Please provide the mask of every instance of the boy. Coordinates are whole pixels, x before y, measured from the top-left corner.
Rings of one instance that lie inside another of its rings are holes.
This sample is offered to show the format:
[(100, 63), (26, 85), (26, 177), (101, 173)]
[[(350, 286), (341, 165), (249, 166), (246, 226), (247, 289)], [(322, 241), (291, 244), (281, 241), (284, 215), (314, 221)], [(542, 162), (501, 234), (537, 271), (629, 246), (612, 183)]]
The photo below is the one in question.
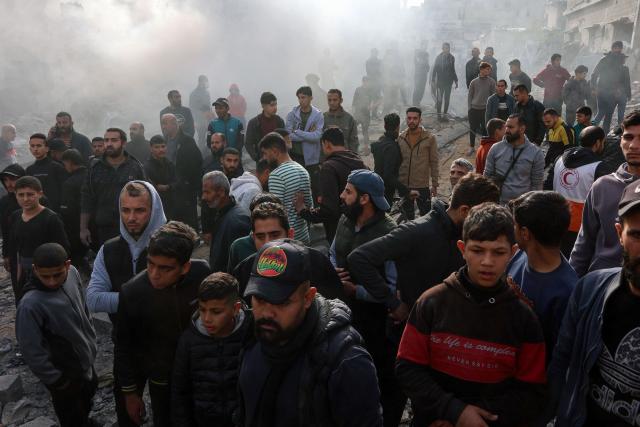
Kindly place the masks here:
[(170, 219), (172, 217), (174, 205), (174, 193), (177, 180), (173, 163), (167, 159), (167, 145), (163, 136), (159, 135), (154, 135), (149, 142), (151, 155), (144, 164), (145, 174), (149, 182), (154, 185), (160, 196), (166, 217)]
[(91, 425), (88, 417), (92, 406), (92, 401), (98, 382), (93, 367), (97, 351), (96, 336), (84, 299), (81, 279), (77, 270), (71, 266), (65, 249), (57, 243), (45, 243), (37, 248), (33, 255), (33, 276), (24, 287), (24, 296), (16, 311), (16, 336), (22, 352), (24, 360), (36, 377), (43, 383), (50, 392), (55, 412), (62, 427), (82, 427)]
[(25, 176), (18, 179), (15, 184), (15, 190), (16, 198), (21, 210), (15, 211), (10, 218), (11, 228), (8, 241), (8, 254), (10, 259), (9, 263), (15, 267), (11, 274), (16, 276), (16, 284), (13, 288), (16, 306), (22, 296), (22, 287), (31, 278), (32, 260), (35, 251), (42, 243), (57, 243), (63, 246), (69, 252), (70, 245), (61, 219), (55, 212), (41, 205), (40, 200), (43, 194), (42, 187), (38, 179), (31, 176)]
[(575, 70), (575, 76), (571, 77), (565, 84), (562, 90), (563, 99), (566, 105), (566, 122), (569, 126), (573, 126), (576, 116), (576, 110), (581, 107), (586, 105), (591, 95), (591, 87), (586, 78), (589, 69), (583, 65), (579, 65)]
[(81, 207), (80, 203), (81, 193), (81, 189), (86, 177), (87, 171), (82, 155), (77, 149), (68, 149), (63, 154), (61, 160), (69, 176), (64, 182), (62, 188), (62, 196), (60, 209), (62, 218), (71, 247), (71, 251), (70, 255), (72, 264), (84, 273), (88, 273), (90, 270), (88, 264), (84, 258), (87, 252), (87, 248), (80, 239), (80, 213)]
[(486, 203), (472, 208), (463, 225), (462, 241), (458, 241), (457, 245), (467, 263), (460, 270), (451, 274), (443, 283), (424, 292), (413, 307), (401, 340), (396, 367), (399, 382), (412, 401), (415, 409), (414, 425), (490, 425), (509, 426), (526, 425), (538, 412), (543, 404), (545, 376), (545, 347), (541, 329), (535, 315), (514, 289), (505, 282), (504, 275), (509, 260), (516, 250), (513, 219), (506, 208), (495, 204)]
[(582, 131), (587, 127), (592, 126), (592, 109), (588, 106), (582, 106), (576, 110), (576, 123), (573, 127), (576, 140), (576, 145), (580, 147), (580, 135)]
[(29, 148), (31, 153), (35, 160), (35, 162), (26, 168), (26, 175), (34, 177), (40, 181), (44, 194), (47, 197), (50, 208), (58, 213), (61, 199), (62, 184), (67, 177), (63, 165), (53, 160), (49, 155), (49, 146), (45, 136), (40, 133), (32, 134), (29, 140)]
[(200, 285), (197, 298), (198, 310), (194, 315), (190, 326), (182, 335), (179, 342), (173, 368), (172, 385), (171, 414), (174, 427), (203, 427), (207, 426), (234, 427), (232, 416), (238, 405), (236, 396), (240, 354), (246, 339), (252, 335), (250, 311), (245, 311), (239, 295), (238, 283), (234, 277), (226, 273), (218, 272), (207, 277)]

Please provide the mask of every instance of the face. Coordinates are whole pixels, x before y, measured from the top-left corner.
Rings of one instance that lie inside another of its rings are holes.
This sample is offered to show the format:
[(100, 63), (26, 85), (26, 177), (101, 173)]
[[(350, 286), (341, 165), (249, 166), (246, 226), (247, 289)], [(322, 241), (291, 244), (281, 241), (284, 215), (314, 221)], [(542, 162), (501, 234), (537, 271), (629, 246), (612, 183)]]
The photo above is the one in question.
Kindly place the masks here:
[(504, 96), (506, 92), (506, 83), (501, 81), (496, 84), (496, 92), (498, 95), (499, 96)]
[(29, 141), (29, 148), (31, 153), (36, 160), (40, 160), (44, 159), (47, 155), (50, 149), (46, 145), (45, 141), (41, 139), (34, 138)]
[(636, 209), (635, 214), (633, 211), (626, 216), (623, 224), (617, 223), (615, 224), (621, 245), (623, 246), (623, 268), (631, 285), (637, 290), (640, 290), (640, 213)]
[(224, 171), (226, 175), (229, 175), (233, 173), (238, 169), (239, 163), (239, 158), (237, 155), (233, 154), (228, 154), (222, 157), (222, 164)]
[(177, 259), (160, 255), (147, 255), (147, 274), (151, 284), (154, 289), (164, 289), (177, 283), (190, 269), (190, 261), (182, 265)]
[(510, 72), (513, 73), (519, 73), (520, 69), (520, 67), (519, 66), (515, 64), (511, 64), (509, 67), (510, 67)]
[(49, 289), (59, 289), (66, 281), (70, 265), (70, 261), (68, 260), (63, 264), (56, 267), (47, 267), (49, 268), (33, 266), (33, 272), (44, 286)]
[(202, 186), (202, 199), (210, 208), (217, 209), (221, 204), (224, 198), (225, 194), (223, 188), (215, 188), (210, 180), (204, 180)]
[(150, 219), (152, 207), (150, 195), (146, 191), (143, 195), (136, 197), (132, 197), (125, 191), (120, 198), (120, 218), (130, 235), (135, 238), (139, 237), (144, 231)]
[(299, 103), (300, 107), (305, 108), (305, 109), (309, 107), (311, 105), (312, 97), (309, 96), (304, 94), (298, 94), (297, 96)]
[(479, 57), (480, 53), (480, 52), (479, 48), (475, 47), (474, 47), (471, 52), (472, 56), (475, 57)]
[(342, 99), (338, 94), (334, 93), (329, 93), (327, 96), (328, 105), (330, 111), (335, 111), (339, 109), (341, 105), (343, 100)]
[(56, 126), (60, 132), (64, 134), (67, 133), (71, 132), (73, 124), (73, 123), (70, 117), (66, 116), (61, 116), (63, 117), (56, 117)]
[(279, 152), (274, 148), (270, 148), (268, 149), (261, 149), (262, 157), (272, 166), (277, 167), (278, 163), (278, 157)]
[(257, 252), (267, 243), (277, 240), (283, 239), (288, 237), (292, 237), (292, 230), (288, 231), (284, 229), (277, 218), (269, 218), (265, 219), (256, 219), (254, 222), (252, 236)]
[(486, 50), (485, 48), (485, 56), (491, 57), (495, 54), (494, 53), (493, 49), (491, 49), (487, 48)]
[(43, 192), (28, 187), (26, 188), (22, 188), (15, 191), (17, 201), (19, 205), (23, 210), (28, 211), (32, 211), (38, 207), (40, 198), (43, 196)]
[(489, 76), (491, 72), (491, 68), (487, 67), (480, 69), (479, 72), (480, 77), (485, 77)]
[(211, 143), (210, 148), (213, 154), (218, 154), (226, 148), (226, 143), (221, 135), (216, 133), (211, 136)]
[(414, 112), (409, 112), (406, 117), (406, 121), (408, 126), (411, 131), (415, 131), (419, 126), (421, 121), (421, 117), (418, 113)]
[(442, 51), (446, 53), (449, 53), (450, 51), (450, 46), (445, 44), (442, 47)]
[(552, 61), (552, 66), (557, 67), (559, 67), (561, 64), (561, 59), (556, 59)]
[(506, 127), (504, 124), (503, 126), (495, 131), (495, 133), (494, 137), (496, 141), (499, 141), (503, 139), (505, 135), (506, 131)]
[(252, 305), (255, 322), (255, 331), (258, 339), (270, 344), (281, 344), (286, 342), (295, 335), (297, 329), (302, 322), (316, 294), (316, 288), (302, 285), (282, 304), (276, 305), (268, 302), (255, 296), (252, 296)]
[(469, 276), (473, 283), (483, 287), (493, 287), (504, 273), (511, 258), (517, 249), (516, 245), (511, 245), (506, 236), (502, 235), (495, 241), (480, 241), (470, 240), (466, 242), (458, 241), (458, 246), (468, 267)]
[(166, 157), (167, 148), (165, 143), (162, 144), (154, 144), (150, 145), (150, 149), (151, 153), (152, 156), (157, 159)]
[(8, 193), (14, 193), (15, 191), (15, 183), (18, 179), (18, 177), (10, 176), (3, 176), (2, 179), (4, 186)]
[(584, 80), (586, 78), (587, 74), (586, 72), (582, 72), (580, 73), (576, 73), (576, 79), (579, 80)]
[(617, 47), (612, 48), (612, 52), (617, 53), (622, 53), (623, 48), (621, 47), (615, 46)]
[(115, 158), (119, 157), (122, 155), (124, 148), (124, 144), (118, 132), (106, 132), (104, 138), (104, 152), (108, 157)]
[(215, 112), (218, 118), (224, 118), (227, 116), (229, 108), (223, 105), (217, 104), (214, 106)]
[(0, 136), (4, 141), (11, 142), (15, 140), (16, 134), (16, 129), (11, 126), (5, 126), (3, 127), (2, 127)]
[(451, 185), (452, 187), (456, 185), (460, 179), (470, 171), (464, 167), (456, 164), (452, 164), (450, 170), (450, 179)]
[(95, 141), (97, 142), (92, 142), (92, 149), (93, 155), (97, 157), (101, 157), (104, 154), (105, 150), (105, 146), (104, 141)]
[(341, 208), (346, 217), (354, 221), (361, 215), (364, 209), (364, 205), (369, 201), (368, 196), (364, 195), (358, 195), (358, 191), (351, 183), (347, 183), (343, 191), (340, 195), (341, 203)]
[(276, 114), (277, 112), (277, 101), (270, 102), (272, 103), (262, 105), (263, 111), (266, 116), (270, 117)]
[(523, 90), (519, 90), (514, 92), (514, 96), (517, 102), (523, 104), (527, 102), (529, 98), (529, 94), (525, 91)]
[(223, 337), (227, 336), (233, 331), (234, 325), (234, 320), (241, 307), (240, 301), (231, 301), (224, 299), (214, 299), (206, 301), (198, 301), (198, 307), (199, 317), (208, 334), (214, 337)]
[(171, 116), (167, 117), (163, 117), (161, 120), (161, 128), (164, 135), (172, 138), (176, 136), (178, 132), (178, 123), (176, 118)]
[(543, 120), (544, 124), (547, 129), (551, 129), (556, 125), (558, 118), (559, 117), (549, 114), (547, 114), (543, 116)]
[(139, 123), (132, 123), (129, 128), (130, 132), (130, 138), (133, 139), (144, 136), (144, 131), (142, 127)]
[(583, 125), (585, 126), (589, 126), (591, 121), (591, 116), (588, 116), (582, 113), (577, 113), (576, 115), (576, 119), (578, 123)]
[(637, 167), (640, 166), (640, 126), (631, 126), (624, 129), (621, 139), (621, 147), (626, 160), (629, 165)]
[(505, 136), (508, 142), (514, 142), (520, 139), (524, 132), (524, 126), (520, 126), (517, 119), (509, 118), (506, 123), (505, 128)]
[(181, 94), (174, 92), (169, 97), (170, 104), (175, 107), (180, 107), (181, 105)]

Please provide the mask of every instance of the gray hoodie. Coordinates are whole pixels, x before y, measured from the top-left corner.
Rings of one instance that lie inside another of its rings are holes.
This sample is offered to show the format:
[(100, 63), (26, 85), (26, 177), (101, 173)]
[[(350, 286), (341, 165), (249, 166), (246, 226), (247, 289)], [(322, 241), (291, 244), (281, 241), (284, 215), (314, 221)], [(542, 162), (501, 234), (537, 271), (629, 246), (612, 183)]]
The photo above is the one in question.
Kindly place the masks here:
[(25, 287), (25, 293), (18, 306), (16, 314), (16, 336), (25, 361), (34, 374), (46, 385), (51, 385), (68, 380), (91, 379), (93, 365), (97, 352), (95, 332), (83, 296), (81, 279), (77, 270), (71, 265), (65, 283), (56, 290), (46, 288), (35, 277)]
[(582, 224), (569, 261), (580, 278), (591, 271), (610, 268), (622, 266), (622, 248), (614, 225), (617, 221), (618, 213), (618, 205), (625, 187), (640, 177), (632, 175), (627, 171), (627, 163), (623, 163), (616, 172), (601, 177), (595, 181), (589, 192), (585, 201), (582, 218)]
[[(96, 257), (91, 277), (87, 289), (87, 304), (91, 312), (117, 313), (119, 292), (112, 292), (112, 286), (110, 278), (105, 265), (103, 247), (101, 247)], [(120, 220), (120, 235), (125, 239), (128, 244), (131, 254), (134, 276), (137, 272), (136, 265), (139, 256), (148, 245), (152, 233), (166, 223), (166, 219), (160, 197), (153, 185), (145, 181), (131, 181), (144, 184), (150, 192), (152, 199), (152, 207), (150, 219), (148, 224), (141, 236), (136, 240), (130, 235), (121, 219)]]

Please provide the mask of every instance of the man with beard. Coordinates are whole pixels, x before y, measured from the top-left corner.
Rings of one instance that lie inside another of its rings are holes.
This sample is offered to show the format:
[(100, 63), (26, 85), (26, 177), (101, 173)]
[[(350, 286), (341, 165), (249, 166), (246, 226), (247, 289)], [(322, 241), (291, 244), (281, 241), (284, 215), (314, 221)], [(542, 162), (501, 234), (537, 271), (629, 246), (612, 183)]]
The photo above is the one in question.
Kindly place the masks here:
[(140, 122), (132, 122), (129, 128), (130, 141), (127, 145), (126, 149), (128, 153), (139, 161), (144, 164), (148, 160), (151, 155), (149, 141), (145, 137), (145, 130), (144, 125)]
[(260, 102), (262, 107), (262, 112), (248, 122), (247, 127), (245, 141), (245, 148), (253, 160), (257, 162), (262, 157), (258, 147), (260, 140), (267, 134), (285, 126), (284, 120), (277, 114), (278, 103), (275, 95), (270, 92), (263, 92), (260, 98)]
[[(125, 131), (118, 128), (108, 128), (104, 135), (105, 151), (103, 156), (90, 165), (85, 182), (82, 187), (81, 200), (80, 238), (85, 245), (90, 246), (93, 241), (98, 248), (107, 240), (118, 235), (119, 231), (118, 196), (126, 183), (133, 180), (145, 180), (143, 166), (135, 159), (131, 158), (125, 150), (127, 140)], [(95, 225), (96, 235), (92, 235), (89, 229), (90, 220)]]
[(222, 170), (221, 158), (223, 153), (226, 148), (226, 138), (224, 134), (219, 132), (211, 135), (209, 143), (207, 144), (210, 150), (211, 154), (206, 157), (203, 163), (204, 163), (202, 174), (216, 170)]
[(544, 156), (540, 148), (530, 142), (525, 133), (526, 128), (524, 120), (521, 115), (514, 114), (508, 117), (506, 124), (505, 138), (492, 146), (488, 153), (483, 174), (493, 180), (501, 190), (500, 202), (505, 204), (527, 192), (542, 189), (544, 170)]
[[(625, 187), (618, 205), (617, 213), (620, 220), (615, 223), (615, 228), (623, 254), (622, 268), (618, 267), (591, 272), (579, 281), (569, 301), (568, 305), (548, 375), (552, 388), (552, 399), (548, 416), (556, 416), (556, 426), (624, 426), (636, 424), (640, 386), (636, 379), (640, 374), (637, 361), (637, 344), (640, 337), (640, 246), (637, 241), (640, 230), (640, 186), (636, 181)], [(634, 138), (636, 142), (640, 139), (636, 134)]]
[(240, 153), (235, 148), (227, 147), (223, 152), (221, 160), (222, 170), (225, 175), (229, 180), (229, 181), (242, 175), (242, 171), (240, 167)]
[(195, 133), (194, 120), (190, 109), (186, 107), (182, 106), (180, 92), (176, 90), (170, 90), (167, 95), (170, 105), (161, 110), (160, 114), (161, 124), (162, 126), (162, 117), (167, 114), (171, 114), (175, 116), (178, 122), (179, 128), (187, 135), (192, 137)]
[(623, 133), (619, 143), (626, 160), (615, 172), (597, 179), (591, 188), (585, 201), (582, 217), (582, 224), (570, 258), (570, 263), (580, 277), (591, 271), (619, 266), (622, 259), (622, 250), (619, 244), (619, 239), (613, 226), (616, 222), (616, 204), (626, 185), (637, 180), (640, 175), (640, 111), (637, 110), (628, 114), (622, 124)]
[(276, 425), (303, 426), (312, 424), (326, 426), (382, 426), (378, 387), (375, 368), (370, 356), (363, 347), (363, 340), (351, 325), (349, 309), (340, 300), (327, 300), (318, 294), (310, 280), (311, 261), (308, 249), (296, 243), (276, 241), (265, 244), (256, 256), (250, 280), (244, 294), (245, 298), (251, 298), (257, 341), (244, 351), (239, 376), (239, 392), (243, 404), (239, 410), (239, 426), (272, 426)]
[(61, 138), (68, 147), (77, 149), (82, 155), (86, 163), (89, 158), (92, 154), (92, 149), (90, 141), (86, 136), (75, 131), (73, 125), (74, 124), (70, 114), (66, 112), (59, 112), (56, 116), (56, 124), (50, 131), (49, 139), (52, 138)]
[(535, 99), (529, 94), (529, 90), (525, 85), (521, 84), (513, 88), (513, 96), (517, 102), (515, 108), (515, 113), (519, 114), (523, 119), (526, 126), (526, 135), (530, 141), (537, 145), (542, 143), (545, 133), (545, 128), (543, 120), (543, 113), (545, 109), (544, 105)]
[[(436, 105), (438, 120), (447, 120), (447, 116), (451, 93), (453, 83), (456, 89), (458, 88), (458, 80), (455, 68), (455, 58), (450, 52), (451, 48), (449, 43), (443, 43), (442, 47), (442, 51), (436, 58), (432, 72), (431, 81), (432, 92), (434, 92), (436, 97)], [(444, 119), (441, 113), (442, 110), (444, 113)]]
[(201, 74), (198, 78), (198, 83), (196, 88), (191, 93), (189, 97), (189, 106), (194, 116), (197, 134), (197, 143), (199, 148), (203, 151), (206, 144), (207, 134), (207, 128), (208, 124), (211, 119), (211, 97), (209, 91), (209, 82), (207, 76)]

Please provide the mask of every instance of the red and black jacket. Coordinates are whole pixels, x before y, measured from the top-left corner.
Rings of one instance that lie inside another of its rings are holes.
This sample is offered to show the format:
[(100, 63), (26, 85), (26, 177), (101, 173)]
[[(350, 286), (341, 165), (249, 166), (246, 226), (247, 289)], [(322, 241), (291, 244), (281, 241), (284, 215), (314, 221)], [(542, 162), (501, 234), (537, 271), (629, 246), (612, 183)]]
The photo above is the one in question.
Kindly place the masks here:
[(545, 345), (541, 328), (534, 313), (523, 299), (504, 280), (490, 290), (470, 283), (465, 268), (447, 277), (443, 283), (424, 292), (413, 307), (400, 344), (396, 369), (399, 381), (414, 405), (416, 425), (428, 425), (437, 420), (446, 420), (455, 425), (466, 404), (479, 406), (498, 416), (497, 421), (488, 424), (494, 426), (526, 426), (542, 408), (545, 396)]

